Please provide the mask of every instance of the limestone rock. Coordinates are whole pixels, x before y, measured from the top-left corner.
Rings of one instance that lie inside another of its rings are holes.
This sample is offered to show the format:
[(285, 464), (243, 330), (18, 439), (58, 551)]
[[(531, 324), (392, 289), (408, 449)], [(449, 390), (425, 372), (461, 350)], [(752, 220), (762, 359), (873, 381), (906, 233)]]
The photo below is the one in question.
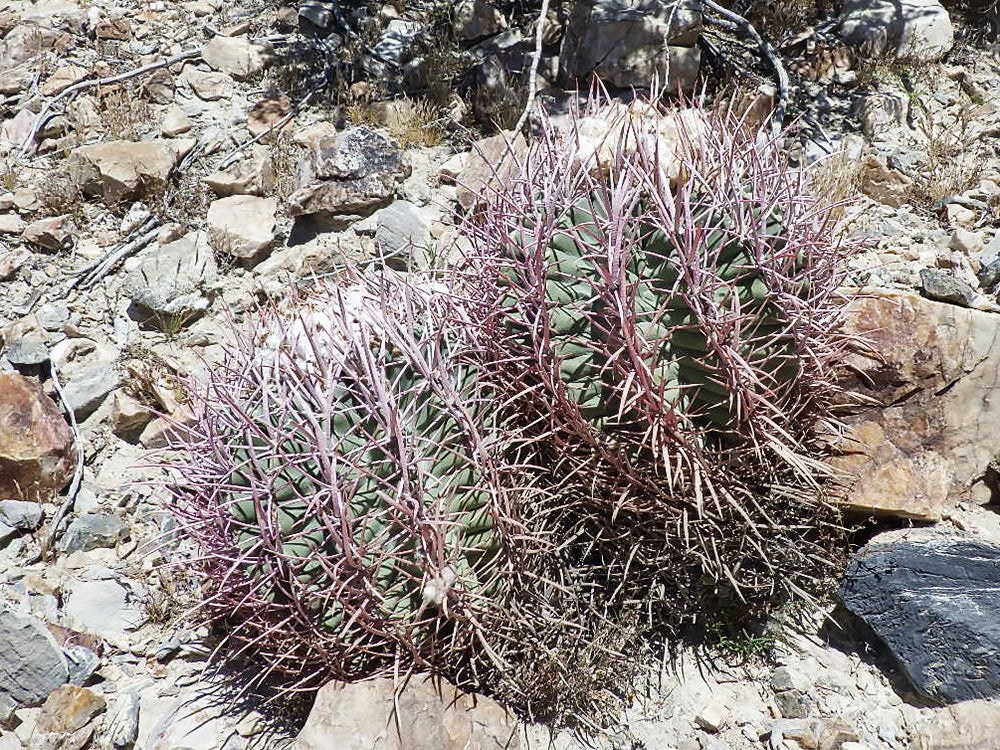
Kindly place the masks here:
[(860, 374), (847, 385), (882, 405), (855, 416), (843, 441), (837, 445), (844, 453), (830, 462), (847, 477), (847, 490), (842, 502), (851, 509), (933, 521), (949, 514), (958, 500), (969, 499), (1000, 452), (1000, 384), (995, 373), (1000, 372), (1000, 329), (993, 314), (928, 300), (911, 293), (866, 289), (866, 298), (853, 301), (846, 328), (871, 343), (874, 355), (853, 355), (848, 363)]
[(463, 0), (455, 6), (454, 28), (457, 38), (466, 42), (473, 41), (496, 34), (507, 28), (507, 22), (503, 15), (486, 0)]
[(249, 195), (235, 195), (214, 200), (208, 209), (207, 222), (209, 243), (215, 250), (242, 259), (251, 259), (259, 257), (261, 253), (273, 244), (275, 236), (277, 201), (273, 198), (265, 198)]
[(428, 261), (427, 254), (427, 247), (430, 243), (430, 223), (418, 206), (408, 201), (397, 200), (377, 214), (377, 224), (375, 239), (381, 254), (388, 256), (402, 256), (408, 262), (411, 255), (420, 256), (414, 259), (418, 266), (426, 267)]
[(702, 23), (701, 4), (694, 0), (581, 0), (574, 5), (569, 17), (560, 53), (559, 67), (561, 76), (568, 82), (586, 78), (593, 73), (612, 86), (627, 87), (647, 87), (655, 74), (666, 90), (689, 89), (694, 85), (700, 63), (700, 53), (697, 45)]
[(920, 272), (921, 289), (924, 295), (930, 299), (967, 307), (971, 306), (975, 299), (976, 292), (971, 286), (952, 274), (940, 269), (924, 268)]
[(205, 183), (220, 196), (241, 195), (265, 195), (273, 190), (275, 182), (274, 162), (266, 146), (255, 146), (250, 150), (248, 155), (232, 164), (228, 169), (215, 172), (204, 179)]
[(117, 580), (96, 580), (69, 583), (64, 611), (71, 621), (81, 631), (101, 636), (124, 633), (141, 625), (145, 618), (141, 605)]
[(22, 706), (34, 706), (42, 704), (51, 693), (66, 682), (68, 674), (66, 662), (54, 638), (40, 621), (32, 617), (22, 617), (9, 612), (0, 611), (0, 705), (6, 699)]
[(322, 214), (330, 216), (342, 214), (366, 214), (387, 203), (394, 197), (397, 185), (409, 174), (409, 166), (405, 163), (399, 146), (389, 138), (363, 126), (350, 129), (333, 137), (322, 139), (316, 143), (303, 163), (298, 176), (299, 188), (288, 198), (291, 216)]
[(106, 202), (114, 203), (133, 195), (141, 190), (162, 189), (181, 156), (195, 144), (189, 139), (171, 140), (131, 141), (113, 141), (80, 147), (74, 150), (68, 159), (67, 168), (75, 183), (87, 196), (102, 196)]
[(43, 218), (31, 223), (23, 231), (23, 238), (27, 241), (46, 249), (56, 251), (71, 247), (76, 229), (74, 222), (70, 215)]
[(914, 728), (912, 733), (913, 737), (910, 750), (989, 750), (996, 746), (996, 741), (1000, 734), (1000, 703), (982, 700), (961, 702), (934, 712), (933, 716), (925, 719)]
[(0, 500), (0, 522), (16, 530), (29, 532), (37, 529), (41, 524), (43, 515), (41, 507), (38, 503), (28, 501), (10, 500)]
[(202, 57), (206, 63), (215, 70), (228, 74), (238, 81), (244, 81), (259, 75), (270, 61), (271, 55), (267, 46), (255, 43), (243, 37), (228, 37), (216, 34), (203, 48)]
[(127, 534), (128, 530), (123, 521), (116, 516), (108, 513), (84, 513), (73, 520), (66, 530), (60, 542), (60, 548), (67, 553), (78, 551), (86, 552), (101, 548), (114, 548)]
[(28, 224), (16, 213), (7, 213), (5, 214), (0, 214), (0, 234), (20, 234)]
[(50, 498), (69, 481), (75, 466), (76, 452), (72, 432), (53, 401), (44, 394), (38, 382), (16, 373), (2, 372), (0, 376), (0, 496), (13, 499), (42, 500)]
[(192, 127), (192, 122), (185, 112), (178, 105), (170, 105), (164, 115), (160, 125), (160, 133), (166, 137), (172, 137), (189, 131)]
[(955, 531), (925, 528), (889, 532), (877, 536), (851, 560), (838, 593), (845, 606), (868, 625), (890, 652), (914, 687), (928, 699), (942, 703), (1000, 696), (1000, 620), (995, 616), (1000, 607), (1000, 548), (973, 535)]
[(506, 131), (493, 136), (477, 141), (455, 180), (458, 187), (456, 193), (457, 199), (462, 208), (467, 211), (477, 202), (478, 198), (493, 180), (508, 180), (517, 170), (517, 162), (527, 150), (527, 144), (522, 134)]
[[(320, 690), (305, 726), (291, 747), (295, 750), (421, 750), (432, 747), (436, 750), (513, 750), (520, 746), (516, 722), (495, 701), (479, 696), (474, 699), (443, 682), (441, 695), (430, 681), (423, 678), (413, 678), (394, 700), (394, 686), (391, 680), (372, 680), (348, 685), (330, 683)], [(394, 704), (397, 710), (393, 720)]]
[(863, 51), (868, 56), (893, 55), (899, 60), (925, 62), (941, 59), (954, 45), (954, 32), (948, 12), (938, 0), (845, 0), (841, 9), (839, 32), (842, 39)]
[(179, 77), (180, 82), (189, 86), (196, 96), (204, 101), (216, 101), (229, 98), (233, 94), (234, 82), (231, 76), (222, 72), (207, 72), (188, 66), (184, 70)]
[(165, 330), (178, 328), (207, 310), (214, 295), (218, 274), (218, 267), (204, 232), (192, 232), (177, 240), (153, 249), (126, 279), (124, 285), (125, 292), (131, 296), (134, 311), (143, 321)]

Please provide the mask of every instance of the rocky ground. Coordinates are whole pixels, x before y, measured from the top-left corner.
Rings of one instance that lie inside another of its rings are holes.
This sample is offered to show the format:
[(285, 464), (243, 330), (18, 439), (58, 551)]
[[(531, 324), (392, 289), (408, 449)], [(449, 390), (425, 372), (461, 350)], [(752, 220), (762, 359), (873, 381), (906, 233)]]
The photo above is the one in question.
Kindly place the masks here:
[[(104, 748), (235, 750), (276, 741), (299, 730), (226, 695), (203, 673), (210, 654), (203, 632), (186, 628), (182, 614), (196, 594), (184, 573), (165, 568), (159, 545), (173, 527), (147, 461), (186, 412), (178, 381), (218, 362), (231, 323), (266, 299), (278, 301), (350, 258), (388, 252), (419, 266), (448, 250), (456, 211), (484, 178), (482, 161), (470, 155), (465, 131), (483, 102), (446, 95), (432, 113), (410, 98), (379, 105), (366, 85), (354, 84), (335, 105), (289, 96), (287, 45), (299, 23), (296, 8), (254, 1), (0, 1), (0, 750)], [(622, 731), (599, 740), (613, 747), (867, 750), (998, 747), (1000, 704), (980, 699), (1000, 694), (1000, 639), (994, 621), (1000, 527), (997, 518), (997, 314), (1000, 310), (1000, 55), (985, 39), (964, 42), (957, 18), (944, 31), (936, 2), (919, 3), (930, 20), (913, 19), (908, 48), (866, 55), (866, 3), (850, 2), (842, 21), (804, 27), (781, 38), (804, 130), (787, 144), (794, 159), (816, 163), (823, 192), (857, 200), (844, 209), (847, 231), (870, 236), (869, 250), (856, 261), (855, 283), (870, 292), (852, 326), (876, 341), (877, 356), (858, 359), (859, 387), (881, 405), (857, 417), (842, 467), (857, 479), (844, 506), (869, 527), (931, 526), (873, 548), (850, 566), (839, 600), (799, 622), (775, 622), (773, 633), (722, 640), (711, 662), (684, 655), (630, 708)], [(529, 57), (532, 29), (509, 28), (512, 19), (478, 1), (463, 3), (455, 28), (484, 91)], [(428, 74), (413, 46), (428, 11), (385, 5), (372, 38), (382, 58), (394, 58), (411, 77)], [(558, 58), (561, 34), (584, 33), (556, 13), (539, 70), (542, 101), (555, 107), (567, 98), (551, 87), (559, 70), (587, 68), (587, 60)], [(697, 74), (697, 27), (680, 25), (670, 40), (676, 83)], [(335, 696), (325, 710), (329, 724), (357, 729), (367, 699)], [(410, 747), (452, 747), (425, 724), (403, 722)], [(927, 574), (950, 606), (922, 607), (916, 592)], [(744, 92), (769, 102), (765, 65), (745, 81)], [(511, 731), (524, 747), (548, 746), (547, 727)], [(845, 606), (873, 627), (896, 659), (873, 647)], [(318, 729), (298, 747), (344, 747)], [(308, 20), (323, 22), (321, 3), (299, 3)], [(620, 68), (598, 70), (619, 86), (632, 85)], [(555, 747), (578, 747), (578, 739), (561, 733)]]

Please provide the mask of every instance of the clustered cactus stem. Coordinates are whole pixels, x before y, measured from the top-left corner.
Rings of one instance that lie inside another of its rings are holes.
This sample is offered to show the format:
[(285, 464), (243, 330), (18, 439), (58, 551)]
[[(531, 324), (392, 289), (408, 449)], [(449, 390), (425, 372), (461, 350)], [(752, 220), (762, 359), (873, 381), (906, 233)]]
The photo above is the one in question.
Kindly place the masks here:
[[(673, 593), (690, 601), (689, 615), (704, 609), (705, 596), (723, 596), (764, 605), (807, 586), (830, 556), (826, 546), (836, 517), (817, 492), (826, 472), (817, 452), (817, 427), (832, 420), (841, 393), (834, 370), (852, 342), (841, 330), (845, 299), (840, 291), (855, 243), (836, 239), (832, 206), (809, 194), (807, 173), (790, 168), (782, 156), (780, 138), (750, 131), (737, 117), (717, 112), (660, 113), (643, 104), (602, 114), (603, 131), (595, 144), (588, 116), (567, 133), (543, 118), (540, 137), (524, 155), (511, 150), (514, 177), (493, 183), (463, 227), (470, 244), (466, 275), (456, 285), (475, 312), (487, 377), (498, 401), (509, 405), (511, 436), (526, 464), (542, 466), (556, 498), (574, 497), (558, 511), (591, 538), (595, 522), (613, 542), (601, 549), (605, 565), (630, 567), (639, 587), (670, 578)], [(673, 597), (666, 597), (669, 621), (686, 612)]]
[(843, 398), (835, 369), (852, 342), (841, 330), (845, 299), (840, 291), (856, 244), (837, 238), (831, 206), (809, 192), (808, 173), (787, 166), (778, 137), (755, 132), (733, 115), (696, 109), (661, 111), (648, 104), (610, 105), (604, 102), (560, 129), (543, 116), (540, 134), (525, 154), (512, 150), (460, 228), (466, 257), (435, 280), (383, 269), (322, 286), (284, 312), (268, 309), (252, 330), (239, 334), (226, 360), (191, 392), (197, 418), (175, 440), (184, 457), (167, 462), (178, 474), (168, 485), (182, 529), (196, 544), (209, 591), (201, 610), (208, 621), (224, 625), (228, 643), (295, 688), (313, 688), (323, 681), (431, 671), (469, 688), (491, 691), (535, 717), (592, 710), (596, 686), (638, 651), (637, 632), (681, 635), (692, 623), (757, 616), (807, 593), (839, 555), (837, 514), (823, 498), (822, 434)]
[(175, 513), (203, 553), (200, 561), (213, 590), (202, 606), (205, 617), (228, 624), (228, 640), (278, 674), (297, 676), (303, 687), (331, 677), (348, 680), (429, 667), (462, 673), (473, 647), (493, 657), (500, 649), (502, 627), (513, 564), (498, 468), (484, 433), (472, 373), (459, 361), (452, 334), (429, 296), (389, 272), (380, 278), (364, 280), (347, 289), (321, 288), (290, 317), (271, 312), (255, 331), (241, 335), (230, 356), (197, 393), (198, 419), (180, 438), (187, 457), (181, 475), (172, 486)]

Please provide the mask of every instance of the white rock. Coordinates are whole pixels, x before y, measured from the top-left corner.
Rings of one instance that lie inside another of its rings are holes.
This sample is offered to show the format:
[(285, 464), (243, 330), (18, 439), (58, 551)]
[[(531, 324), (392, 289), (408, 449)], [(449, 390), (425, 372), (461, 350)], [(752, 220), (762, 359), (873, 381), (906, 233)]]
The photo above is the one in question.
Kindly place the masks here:
[(972, 255), (980, 252), (984, 246), (984, 241), (981, 233), (970, 231), (963, 228), (959, 228), (953, 234), (951, 238), (950, 245), (951, 249), (968, 255)]
[(954, 45), (954, 32), (949, 14), (938, 0), (847, 0), (843, 4), (840, 17), (840, 35), (847, 42), (859, 48), (865, 47), (864, 53), (869, 56), (892, 54), (898, 59), (924, 62), (942, 58)]
[(186, 113), (178, 105), (174, 104), (169, 106), (161, 122), (160, 128), (161, 134), (167, 137), (172, 137), (187, 132), (192, 128), (192, 122)]
[(252, 42), (245, 38), (217, 35), (203, 47), (202, 58), (215, 70), (227, 73), (237, 80), (243, 81), (260, 74), (269, 62), (271, 58), (270, 50), (267, 46)]
[(719, 731), (727, 724), (729, 716), (729, 712), (727, 708), (717, 701), (710, 701), (699, 710), (695, 717), (695, 723), (703, 730), (714, 733)]
[(275, 198), (264, 198), (248, 195), (235, 195), (213, 201), (209, 208), (207, 219), (209, 242), (214, 249), (238, 258), (248, 259), (255, 258), (272, 244), (275, 238), (275, 216), (277, 205)]

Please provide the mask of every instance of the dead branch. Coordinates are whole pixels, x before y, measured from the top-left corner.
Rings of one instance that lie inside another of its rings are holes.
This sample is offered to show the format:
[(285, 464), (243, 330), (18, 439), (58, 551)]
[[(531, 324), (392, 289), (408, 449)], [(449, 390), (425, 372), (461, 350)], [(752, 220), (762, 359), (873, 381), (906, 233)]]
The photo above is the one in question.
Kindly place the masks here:
[(761, 36), (755, 28), (747, 19), (732, 11), (721, 6), (713, 0), (703, 0), (703, 4), (726, 20), (730, 24), (719, 24), (727, 26), (731, 25), (736, 27), (739, 32), (748, 37), (756, 44), (760, 53), (767, 61), (775, 73), (777, 80), (778, 94), (772, 122), (772, 128), (776, 133), (781, 130), (789, 97), (789, 76), (778, 53), (772, 44)]

